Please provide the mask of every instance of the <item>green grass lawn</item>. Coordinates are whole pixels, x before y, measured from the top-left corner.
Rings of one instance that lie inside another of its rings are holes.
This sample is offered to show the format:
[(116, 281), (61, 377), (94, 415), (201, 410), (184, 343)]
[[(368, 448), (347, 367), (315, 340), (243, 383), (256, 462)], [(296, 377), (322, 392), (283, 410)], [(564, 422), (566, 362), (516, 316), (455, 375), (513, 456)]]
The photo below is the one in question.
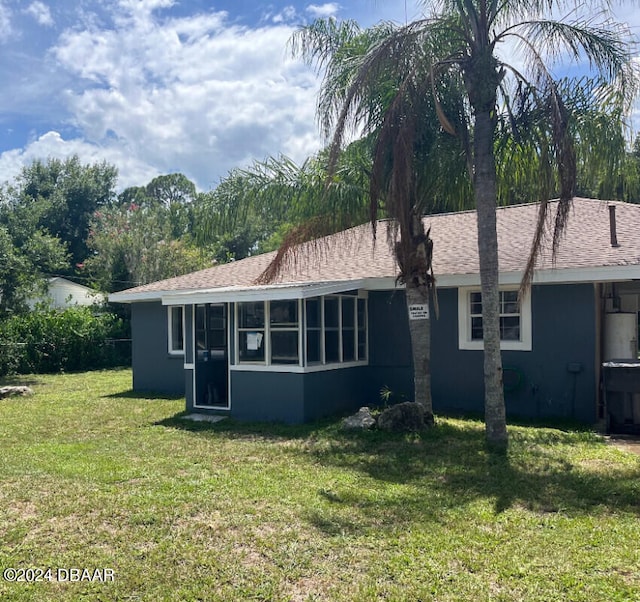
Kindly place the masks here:
[(295, 427), (224, 422), (210, 426), (178, 420), (184, 400), (147, 398), (131, 393), (129, 370), (21, 378), (35, 389), (34, 397), (0, 400), (0, 568), (112, 568), (114, 581), (10, 583), (0, 578), (0, 599), (14, 601), (144, 600), (269, 601), (341, 600), (436, 601), (522, 600), (527, 601), (640, 601), (640, 457), (609, 447), (594, 433), (513, 426), (508, 456), (490, 455), (483, 446), (483, 426), (479, 422), (439, 418), (436, 428), (418, 436), (342, 432), (335, 421)]

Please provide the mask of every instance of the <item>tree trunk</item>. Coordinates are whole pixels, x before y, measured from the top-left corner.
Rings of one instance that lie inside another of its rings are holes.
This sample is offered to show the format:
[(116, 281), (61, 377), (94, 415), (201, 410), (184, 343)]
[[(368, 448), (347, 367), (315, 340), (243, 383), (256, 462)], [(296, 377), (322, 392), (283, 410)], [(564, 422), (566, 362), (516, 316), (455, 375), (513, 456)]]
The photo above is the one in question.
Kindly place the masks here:
[[(433, 412), (431, 390), (430, 355), (430, 349), (431, 317), (429, 311), (429, 290), (422, 290), (407, 281), (406, 290), (406, 298), (412, 351), (414, 386), (414, 401), (422, 406), (425, 412), (425, 421), (429, 424), (433, 424)], [(427, 315), (415, 316), (415, 305), (426, 306)], [(414, 312), (411, 311), (413, 305)]]
[(497, 231), (496, 222), (496, 174), (493, 144), (495, 124), (490, 110), (477, 110), (475, 116), (474, 143), (474, 188), (476, 200), (479, 259), (482, 300), (482, 315), (484, 346), (485, 420), (487, 442), (492, 446), (505, 447), (508, 442), (504, 397), (501, 353), (500, 349), (499, 274)]
[[(414, 386), (414, 401), (422, 406), (425, 412), (425, 422), (433, 425), (433, 414), (431, 390), (430, 355), (430, 346), (431, 319), (429, 308), (430, 291), (434, 284), (432, 265), (432, 252), (433, 246), (429, 232), (425, 232), (422, 216), (415, 210), (414, 204), (406, 219), (399, 221), (400, 237), (395, 244), (396, 259), (400, 270), (400, 280), (406, 284), (405, 293), (412, 351)], [(424, 311), (417, 311), (416, 306), (423, 306)]]

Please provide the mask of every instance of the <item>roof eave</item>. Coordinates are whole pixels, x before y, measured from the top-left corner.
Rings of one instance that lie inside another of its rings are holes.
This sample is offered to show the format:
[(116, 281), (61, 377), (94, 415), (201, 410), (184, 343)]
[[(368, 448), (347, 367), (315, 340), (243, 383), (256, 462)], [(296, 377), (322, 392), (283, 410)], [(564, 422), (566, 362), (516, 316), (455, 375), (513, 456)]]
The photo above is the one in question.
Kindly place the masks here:
[[(397, 284), (395, 277), (378, 277), (326, 282), (306, 282), (248, 287), (217, 287), (206, 289), (192, 289), (180, 291), (161, 291), (129, 292), (125, 291), (110, 294), (108, 300), (114, 303), (127, 303), (161, 301), (163, 305), (176, 305), (238, 301), (290, 299), (305, 298), (360, 289), (372, 291), (377, 290), (389, 290), (405, 287)], [(635, 264), (586, 267), (541, 269), (534, 272), (533, 284), (565, 284), (585, 282), (608, 282), (640, 279), (640, 264)], [(444, 274), (436, 276), (437, 287), (444, 288), (480, 286), (479, 272), (465, 274)], [(521, 282), (523, 271), (500, 272), (499, 281), (500, 285), (516, 285)]]

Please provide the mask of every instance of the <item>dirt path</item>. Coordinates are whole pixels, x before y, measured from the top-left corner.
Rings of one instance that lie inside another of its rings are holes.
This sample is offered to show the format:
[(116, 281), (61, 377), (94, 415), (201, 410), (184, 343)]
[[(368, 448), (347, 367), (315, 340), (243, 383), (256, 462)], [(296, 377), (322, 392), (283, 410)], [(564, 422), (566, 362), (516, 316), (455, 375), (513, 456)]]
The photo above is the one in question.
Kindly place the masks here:
[(609, 435), (605, 437), (609, 444), (614, 446), (619, 449), (639, 455), (640, 455), (640, 437), (628, 435)]

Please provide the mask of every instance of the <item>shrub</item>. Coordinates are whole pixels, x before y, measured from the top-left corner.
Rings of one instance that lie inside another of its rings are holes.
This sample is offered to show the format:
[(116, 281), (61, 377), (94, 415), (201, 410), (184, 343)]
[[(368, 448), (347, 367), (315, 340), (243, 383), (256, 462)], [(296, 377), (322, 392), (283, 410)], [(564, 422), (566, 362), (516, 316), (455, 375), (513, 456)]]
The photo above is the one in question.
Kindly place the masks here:
[(37, 311), (10, 317), (0, 323), (0, 375), (12, 373), (45, 373), (65, 371), (75, 371), (128, 365), (130, 361), (130, 348), (115, 343), (127, 338), (127, 329), (122, 319), (109, 312), (90, 307), (73, 307), (62, 311), (56, 310)]

